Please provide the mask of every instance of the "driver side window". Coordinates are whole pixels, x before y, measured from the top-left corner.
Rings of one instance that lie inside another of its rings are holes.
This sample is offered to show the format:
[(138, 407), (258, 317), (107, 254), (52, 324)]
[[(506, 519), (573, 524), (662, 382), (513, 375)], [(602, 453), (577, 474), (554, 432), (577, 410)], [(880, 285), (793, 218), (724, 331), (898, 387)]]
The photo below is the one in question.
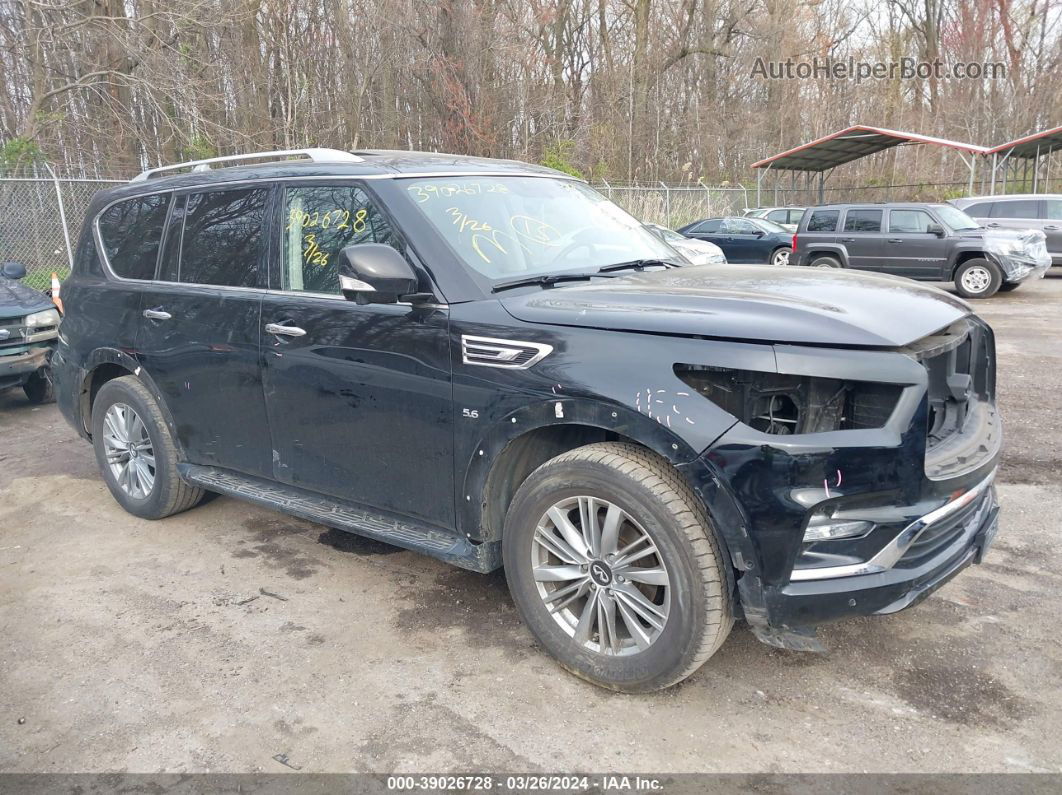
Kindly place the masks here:
[(340, 253), (346, 246), (365, 243), (383, 243), (403, 252), (404, 246), (399, 236), (362, 188), (346, 186), (303, 186), (286, 188), (283, 219), (282, 289), (290, 291), (341, 294), (337, 267)]

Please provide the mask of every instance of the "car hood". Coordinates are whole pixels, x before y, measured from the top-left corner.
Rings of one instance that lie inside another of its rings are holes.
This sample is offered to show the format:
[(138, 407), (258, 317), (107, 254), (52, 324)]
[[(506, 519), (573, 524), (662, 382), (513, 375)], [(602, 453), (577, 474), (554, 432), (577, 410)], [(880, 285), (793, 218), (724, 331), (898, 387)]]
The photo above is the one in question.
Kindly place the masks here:
[(947, 326), (971, 311), (965, 302), (941, 290), (899, 277), (816, 268), (780, 268), (765, 266), (694, 266), (642, 272), (590, 283), (553, 287), (503, 298), (500, 302), (513, 317), (526, 322), (606, 329), (769, 342), (845, 346), (900, 347)]
[(50, 299), (39, 290), (27, 287), (12, 280), (0, 277), (0, 317), (20, 317), (32, 312), (52, 307)]

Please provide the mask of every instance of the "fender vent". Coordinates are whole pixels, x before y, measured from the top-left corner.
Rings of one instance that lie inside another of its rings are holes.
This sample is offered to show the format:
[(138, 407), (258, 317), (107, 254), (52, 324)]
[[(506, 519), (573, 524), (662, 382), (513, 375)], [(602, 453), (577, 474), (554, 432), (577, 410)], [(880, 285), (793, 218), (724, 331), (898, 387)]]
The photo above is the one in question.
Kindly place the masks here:
[(462, 359), (465, 364), (514, 369), (527, 369), (544, 358), (554, 349), (550, 345), (521, 341), (462, 335)]

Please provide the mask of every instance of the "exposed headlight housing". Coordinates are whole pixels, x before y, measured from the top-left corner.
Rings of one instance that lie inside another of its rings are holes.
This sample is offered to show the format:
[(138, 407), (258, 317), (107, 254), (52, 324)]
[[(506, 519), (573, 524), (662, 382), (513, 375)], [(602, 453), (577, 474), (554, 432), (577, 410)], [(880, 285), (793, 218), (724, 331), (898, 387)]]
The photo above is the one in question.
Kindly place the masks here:
[(901, 385), (740, 370), (702, 365), (677, 364), (674, 369), (677, 376), (685, 383), (748, 426), (763, 433), (779, 435), (814, 433), (841, 430), (882, 428), (892, 415), (903, 389)]
[(55, 309), (48, 309), (33, 313), (25, 317), (24, 324), (27, 329), (45, 328), (59, 325), (60, 319), (59, 312)]

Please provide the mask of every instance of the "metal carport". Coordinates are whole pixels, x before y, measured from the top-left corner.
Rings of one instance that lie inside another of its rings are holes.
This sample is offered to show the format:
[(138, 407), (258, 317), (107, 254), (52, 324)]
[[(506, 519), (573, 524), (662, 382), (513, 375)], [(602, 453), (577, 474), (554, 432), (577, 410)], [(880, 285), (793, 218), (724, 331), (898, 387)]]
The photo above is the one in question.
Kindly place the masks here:
[(761, 190), (763, 178), (771, 171), (788, 171), (794, 174), (804, 173), (810, 182), (813, 174), (818, 173), (818, 190), (820, 203), (824, 201), (824, 182), (837, 166), (901, 145), (931, 145), (947, 147), (957, 152), (969, 171), (969, 184), (971, 193), (976, 173), (977, 156), (988, 153), (989, 149), (982, 146), (912, 133), (862, 125), (855, 125), (765, 159), (753, 163), (752, 167), (761, 170), (757, 177), (757, 206), (761, 203)]
[(1017, 177), (1017, 167), (1021, 166), (1023, 184), (1028, 182), (1028, 172), (1031, 166), (1032, 174), (1032, 193), (1038, 193), (1041, 162), (1046, 162), (1045, 183), (1049, 183), (1052, 152), (1062, 149), (1062, 126), (1025, 136), (990, 149), (986, 152), (992, 156), (991, 194), (995, 195), (997, 175), (997, 170), (1002, 169), (1002, 191), (1006, 193), (1007, 176), (1012, 166), (1015, 170), (1015, 177)]

